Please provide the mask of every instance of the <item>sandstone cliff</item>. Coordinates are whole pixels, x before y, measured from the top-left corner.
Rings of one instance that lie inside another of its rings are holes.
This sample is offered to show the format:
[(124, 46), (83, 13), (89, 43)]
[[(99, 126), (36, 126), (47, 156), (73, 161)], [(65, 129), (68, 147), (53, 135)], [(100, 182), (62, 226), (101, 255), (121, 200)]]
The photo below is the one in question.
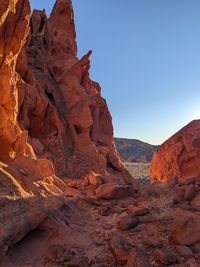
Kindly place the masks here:
[(124, 168), (119, 158), (114, 145), (112, 121), (106, 102), (101, 96), (101, 90), (100, 85), (89, 78), (90, 60), (91, 50), (79, 60), (77, 57), (77, 49), (73, 10), (70, 0), (58, 0), (55, 5), (49, 19), (43, 11), (34, 10), (31, 19), (30, 25), (31, 27), (27, 42), (18, 58), (17, 65), (17, 71), (22, 78), (22, 82), (18, 88), (19, 92), (19, 108), (18, 121), (21, 129), (28, 131), (29, 138), (29, 142), (32, 146), (38, 158), (49, 158), (53, 163), (57, 175), (63, 178), (70, 177), (78, 178), (92, 170), (104, 175), (108, 172), (115, 170), (121, 172)]
[[(181, 183), (175, 177), (168, 183), (158, 183), (147, 188), (136, 188), (135, 182), (124, 169), (116, 151), (113, 141), (111, 117), (105, 101), (101, 98), (99, 85), (89, 79), (90, 51), (79, 60), (76, 55), (75, 33), (72, 8), (70, 0), (57, 0), (49, 20), (43, 11), (34, 11), (30, 19), (30, 8), (28, 0), (1, 0), (0, 7), (0, 179), (0, 266), (7, 267), (38, 266), (36, 267), (71, 266), (91, 267), (135, 266), (156, 267), (166, 265), (175, 267), (200, 266), (199, 254), (200, 250), (199, 217), (200, 201), (200, 183), (198, 178), (193, 178)], [(198, 122), (194, 122), (187, 131), (183, 130), (183, 137), (175, 140), (175, 144), (184, 142), (180, 162), (187, 162), (185, 169), (193, 170), (189, 162), (193, 162), (194, 169), (198, 170), (198, 138), (199, 133)]]
[(60, 198), (62, 192), (65, 188), (65, 184), (60, 179), (56, 177), (51, 162), (46, 159), (38, 160), (32, 148), (28, 142), (28, 132), (20, 128), (17, 121), (18, 111), (18, 91), (20, 86), (23, 86), (23, 81), (16, 71), (16, 64), (20, 51), (25, 43), (29, 31), (30, 9), (28, 0), (9, 1), (3, 0), (0, 6), (0, 13), (1, 17), (0, 22), (0, 84), (0, 203), (1, 207), (0, 220), (1, 224), (0, 239), (0, 244), (1, 258), (8, 249), (24, 237), (27, 233), (36, 228), (43, 221), (48, 217), (48, 208), (45, 203), (50, 196), (53, 201), (52, 209), (57, 207), (63, 204)]
[(191, 122), (183, 128), (161, 145), (157, 152), (155, 153), (151, 162), (151, 176), (153, 180), (167, 181), (171, 176), (176, 175), (181, 179), (185, 179), (195, 177), (199, 177), (200, 173), (200, 120), (196, 120)]
[[(111, 118), (105, 100), (101, 98), (99, 85), (89, 79), (90, 51), (80, 61), (76, 55), (75, 32), (71, 2), (67, 0), (57, 1), (49, 19), (47, 19), (44, 11), (34, 11), (31, 18), (29, 0), (2, 0), (0, 4), (0, 142), (0, 221), (1, 225), (0, 238), (0, 266), (22, 266), (25, 261), (40, 261), (37, 266), (44, 266), (40, 253), (44, 253), (48, 241), (59, 227), (61, 233), (56, 235), (61, 239), (64, 224), (68, 232), (66, 210), (70, 210), (69, 197), (82, 196), (78, 191), (66, 185), (55, 173), (64, 178), (80, 178), (85, 175), (90, 176), (76, 182), (84, 185), (90, 179), (96, 180), (98, 185), (104, 182), (114, 180), (125, 185), (121, 186), (113, 184), (113, 192), (135, 192), (131, 186), (126, 186), (126, 181), (129, 177), (118, 157), (113, 141), (113, 132)], [(33, 247), (26, 258), (25, 248), (29, 239)], [(76, 184), (69, 179), (67, 184)], [(69, 239), (66, 231), (65, 238)], [(20, 255), (21, 244), (23, 248)], [(40, 242), (40, 237), (45, 243)], [(44, 236), (40, 234), (45, 232)]]

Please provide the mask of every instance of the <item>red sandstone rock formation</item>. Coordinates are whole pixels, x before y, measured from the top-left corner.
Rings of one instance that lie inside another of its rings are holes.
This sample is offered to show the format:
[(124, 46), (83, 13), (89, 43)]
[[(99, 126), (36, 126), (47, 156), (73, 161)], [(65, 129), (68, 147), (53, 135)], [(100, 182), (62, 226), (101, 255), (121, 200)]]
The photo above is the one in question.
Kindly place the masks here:
[[(68, 202), (68, 197), (85, 197), (85, 193), (69, 187), (55, 175), (54, 167), (60, 176), (78, 177), (87, 173), (91, 179), (91, 172), (95, 178), (105, 174), (101, 181), (106, 182), (108, 175), (107, 170), (113, 169), (117, 170), (115, 180), (124, 183), (120, 170), (126, 178), (126, 172), (118, 157), (113, 143), (111, 118), (105, 101), (101, 98), (99, 85), (91, 81), (88, 76), (90, 52), (79, 61), (76, 57), (75, 33), (73, 21), (73, 13), (70, 1), (57, 1), (50, 19), (46, 18), (44, 11), (35, 11), (30, 22), (30, 6), (28, 0), (2, 0), (0, 4), (0, 144), (0, 221), (1, 225), (0, 238), (0, 266), (22, 266), (24, 262), (36, 262), (36, 266), (44, 266), (43, 257), (50, 245), (57, 243), (53, 236), (56, 232), (56, 237), (66, 243), (68, 239), (68, 233), (73, 236), (73, 230), (68, 226), (67, 211), (73, 209)], [(82, 237), (84, 246), (91, 245), (89, 236), (87, 241)], [(79, 265), (83, 266), (84, 256), (74, 259), (82, 261)], [(94, 190), (93, 196), (95, 199), (95, 189), (98, 185), (98, 180)], [(98, 171), (99, 174), (93, 173), (92, 170)], [(65, 231), (65, 239), (63, 240), (63, 231)], [(75, 241), (79, 243), (79, 236)]]
[(151, 162), (151, 176), (153, 180), (167, 181), (171, 176), (176, 175), (181, 179), (185, 179), (194, 177), (198, 177), (200, 174), (200, 120), (194, 120), (184, 127), (178, 132), (161, 145), (157, 152), (155, 153)]
[[(0, 235), (0, 245), (1, 259), (8, 248), (16, 243), (20, 240), (29, 232), (35, 228), (48, 217), (48, 204), (52, 209), (62, 205), (63, 203), (59, 198), (66, 186), (60, 179), (56, 177), (51, 162), (46, 159), (37, 160), (32, 147), (27, 143), (28, 133), (26, 130), (21, 130), (17, 123), (18, 107), (18, 91), (20, 86), (23, 86), (23, 82), (16, 70), (16, 61), (21, 49), (25, 43), (29, 31), (30, 9), (28, 0), (9, 1), (3, 0), (0, 5), (0, 78), (0, 204), (1, 208), (0, 217), (1, 228)], [(46, 202), (50, 196), (52, 200), (47, 204)], [(0, 266), (7, 266), (0, 262)]]
[[(165, 265), (176, 267), (199, 266), (200, 241), (199, 237), (200, 181), (195, 178), (182, 182), (173, 177), (168, 184), (160, 183), (143, 189), (139, 195), (131, 185), (125, 184), (122, 178), (126, 176), (113, 146), (111, 121), (105, 101), (100, 97), (98, 85), (89, 79), (88, 74), (90, 52), (79, 61), (76, 57), (76, 48), (72, 9), (69, 1), (57, 1), (49, 21), (43, 11), (34, 11), (31, 23), (31, 31), (24, 49), (20, 51), (26, 40), (29, 25), (30, 9), (28, 0), (2, 0), (0, 4), (0, 93), (0, 251), (0, 266), (12, 267), (31, 266), (43, 267), (62, 266), (100, 267), (127, 266), (150, 266), (155, 267)], [(65, 177), (74, 171), (74, 178), (86, 173), (83, 179), (60, 179), (55, 175), (53, 164), (58, 172)], [(107, 175), (108, 171), (116, 176)]]
[[(17, 125), (17, 109), (18, 109), (16, 84), (18, 80), (18, 76), (15, 71), (16, 60), (19, 53), (26, 39), (27, 33), (28, 35), (29, 18), (27, 15), (29, 12), (29, 5), (27, 1), (23, 4), (21, 0), (16, 7), (14, 1), (4, 1), (1, 3), (1, 7), (0, 34), (0, 76), (0, 116), (1, 120), (0, 125), (0, 158), (4, 161), (9, 160), (10, 157), (15, 157), (16, 152), (15, 147), (22, 136), (22, 132)], [(22, 9), (21, 13), (16, 15), (15, 12), (15, 7), (17, 10)], [(24, 143), (24, 149), (25, 150), (26, 143)]]
[(37, 157), (50, 159), (53, 163), (57, 175), (64, 178), (69, 177), (79, 178), (92, 170), (101, 174), (106, 175), (114, 170), (118, 172), (126, 172), (115, 148), (113, 137), (112, 119), (107, 107), (106, 101), (101, 97), (101, 89), (98, 83), (92, 81), (89, 76), (91, 50), (79, 60), (77, 57), (76, 35), (74, 25), (74, 19), (72, 6), (70, 0), (58, 0), (55, 5), (51, 14), (50, 19), (46, 17), (45, 11), (34, 10), (31, 20), (31, 30), (27, 42), (18, 59), (17, 66), (17, 70), (22, 79), (19, 89), (19, 109), (18, 120), (21, 128), (28, 131), (29, 135), (28, 140), (33, 147)]

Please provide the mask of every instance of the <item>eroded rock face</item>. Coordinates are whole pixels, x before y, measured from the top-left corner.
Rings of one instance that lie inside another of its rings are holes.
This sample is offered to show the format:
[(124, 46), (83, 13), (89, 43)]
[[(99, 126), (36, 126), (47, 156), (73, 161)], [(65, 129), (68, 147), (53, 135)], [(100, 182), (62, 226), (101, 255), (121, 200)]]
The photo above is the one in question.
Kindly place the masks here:
[[(65, 184), (58, 178), (55, 175), (54, 169), (50, 161), (46, 159), (37, 159), (33, 150), (28, 142), (28, 131), (20, 129), (17, 121), (18, 109), (18, 88), (24, 84), (20, 76), (16, 71), (16, 64), (19, 53), (26, 41), (27, 36), (29, 32), (30, 18), (30, 6), (28, 0), (2, 0), (0, 6), (0, 80), (0, 204), (1, 208), (0, 219), (1, 226), (0, 237), (0, 242), (1, 260), (4, 253), (12, 246), (18, 242), (29, 232), (37, 228), (48, 217), (50, 213), (49, 209), (53, 211), (53, 208), (59, 207), (64, 202), (59, 198), (65, 188)], [(51, 202), (45, 204), (50, 196)], [(0, 260), (0, 265), (4, 265)]]
[(167, 181), (171, 176), (175, 175), (182, 179), (186, 179), (194, 177), (198, 177), (200, 173), (200, 120), (194, 120), (187, 125), (174, 135), (161, 145), (157, 152), (155, 153), (151, 162), (151, 166), (150, 170), (152, 179), (153, 180)]
[[(100, 176), (103, 182), (108, 182), (110, 169), (115, 171), (116, 181), (123, 184), (128, 176), (116, 152), (113, 140), (113, 133), (111, 119), (105, 100), (101, 98), (99, 85), (89, 79), (90, 51), (80, 61), (76, 56), (75, 32), (71, 2), (66, 0), (57, 0), (51, 16), (48, 20), (44, 11), (34, 11), (31, 20), (29, 0), (1, 0), (0, 5), (0, 130), (0, 220), (1, 227), (0, 234), (0, 266), (20, 266), (33, 263), (40, 267), (46, 265), (45, 260), (54, 262), (66, 261), (69, 257), (70, 264), (79, 265), (84, 263), (88, 266), (85, 256), (79, 258), (78, 254), (83, 250), (87, 251), (92, 244), (91, 236), (95, 236), (95, 232), (83, 236), (77, 231), (73, 229), (73, 224), (83, 218), (81, 225), (87, 225), (84, 217), (88, 208), (80, 215), (84, 205), (79, 210), (76, 215), (76, 198), (90, 199), (94, 194), (94, 190), (101, 182)], [(74, 188), (67, 186), (65, 182), (55, 175), (55, 168), (60, 177), (73, 178), (88, 174), (83, 182), (87, 180), (93, 191), (87, 194)], [(80, 244), (80, 251), (71, 254), (64, 246), (69, 241), (69, 248)], [(54, 249), (48, 259), (48, 247), (52, 244)], [(58, 256), (56, 248), (60, 246), (64, 248)], [(111, 267), (113, 259), (108, 255), (106, 262), (111, 262)], [(70, 203), (69, 198), (74, 198)]]
[(37, 156), (41, 158), (49, 158), (53, 163), (56, 173), (60, 177), (67, 177), (78, 178), (86, 174), (91, 170), (104, 175), (112, 170), (125, 172), (123, 165), (116, 151), (113, 139), (113, 135), (112, 120), (106, 102), (101, 96), (101, 89), (98, 83), (92, 81), (89, 76), (91, 50), (79, 60), (77, 56), (76, 34), (75, 31), (72, 5), (70, 0), (58, 0), (55, 5), (49, 19), (43, 11), (34, 10), (31, 20), (31, 31), (26, 45), (18, 58), (17, 70), (22, 78), (19, 85), (19, 109), (18, 120), (20, 125), (23, 130), (28, 130), (29, 134), (29, 141), (32, 145)]
[[(1, 3), (0, 16), (0, 78), (0, 134), (0, 158), (2, 161), (6, 161), (13, 157), (15, 157), (16, 151), (14, 147), (17, 142), (22, 136), (22, 132), (17, 125), (17, 112), (18, 108), (17, 93), (16, 84), (19, 78), (15, 71), (15, 68), (17, 57), (22, 47), (25, 42), (28, 32), (30, 13), (30, 9), (28, 1), (4, 1)], [(23, 149), (25, 150), (26, 146), (25, 141)], [(16, 10), (17, 14), (14, 14)], [(19, 9), (21, 11), (19, 14)]]

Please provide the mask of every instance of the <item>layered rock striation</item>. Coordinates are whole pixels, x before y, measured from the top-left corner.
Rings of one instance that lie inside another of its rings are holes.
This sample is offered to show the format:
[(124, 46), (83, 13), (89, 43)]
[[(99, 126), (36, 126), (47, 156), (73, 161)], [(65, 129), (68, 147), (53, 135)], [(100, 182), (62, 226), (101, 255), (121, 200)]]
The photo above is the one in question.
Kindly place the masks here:
[(154, 180), (167, 181), (170, 177), (175, 175), (181, 179), (186, 179), (194, 177), (199, 177), (200, 173), (200, 120), (194, 120), (184, 127), (174, 135), (162, 144), (152, 158), (150, 170), (152, 179)]

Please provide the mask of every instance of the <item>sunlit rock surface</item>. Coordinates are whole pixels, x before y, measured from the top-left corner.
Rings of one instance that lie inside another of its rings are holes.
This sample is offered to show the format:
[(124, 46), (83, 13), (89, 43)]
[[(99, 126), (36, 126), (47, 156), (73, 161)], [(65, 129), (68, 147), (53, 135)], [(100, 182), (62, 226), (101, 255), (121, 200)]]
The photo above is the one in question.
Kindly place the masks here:
[(119, 172), (125, 172), (123, 165), (116, 151), (113, 138), (113, 134), (112, 119), (105, 100), (101, 96), (101, 90), (100, 85), (89, 78), (90, 60), (91, 50), (79, 60), (77, 56), (76, 34), (74, 24), (74, 16), (71, 1), (63, 0), (57, 1), (49, 18), (48, 19), (44, 11), (34, 10), (31, 19), (30, 25), (31, 27), (27, 42), (20, 55), (17, 62), (17, 71), (23, 79), (19, 87), (19, 110), (18, 119), (20, 127), (24, 130), (28, 130), (29, 134), (29, 141), (32, 145), (37, 157), (50, 159), (53, 163), (57, 175), (64, 178), (69, 177), (79, 178), (87, 173), (91, 170), (105, 175), (113, 170)]
[(152, 179), (154, 180), (167, 181), (171, 176), (175, 175), (184, 180), (188, 178), (197, 177), (200, 175), (200, 120), (194, 120), (184, 127), (174, 135), (162, 144), (152, 158), (150, 170)]

